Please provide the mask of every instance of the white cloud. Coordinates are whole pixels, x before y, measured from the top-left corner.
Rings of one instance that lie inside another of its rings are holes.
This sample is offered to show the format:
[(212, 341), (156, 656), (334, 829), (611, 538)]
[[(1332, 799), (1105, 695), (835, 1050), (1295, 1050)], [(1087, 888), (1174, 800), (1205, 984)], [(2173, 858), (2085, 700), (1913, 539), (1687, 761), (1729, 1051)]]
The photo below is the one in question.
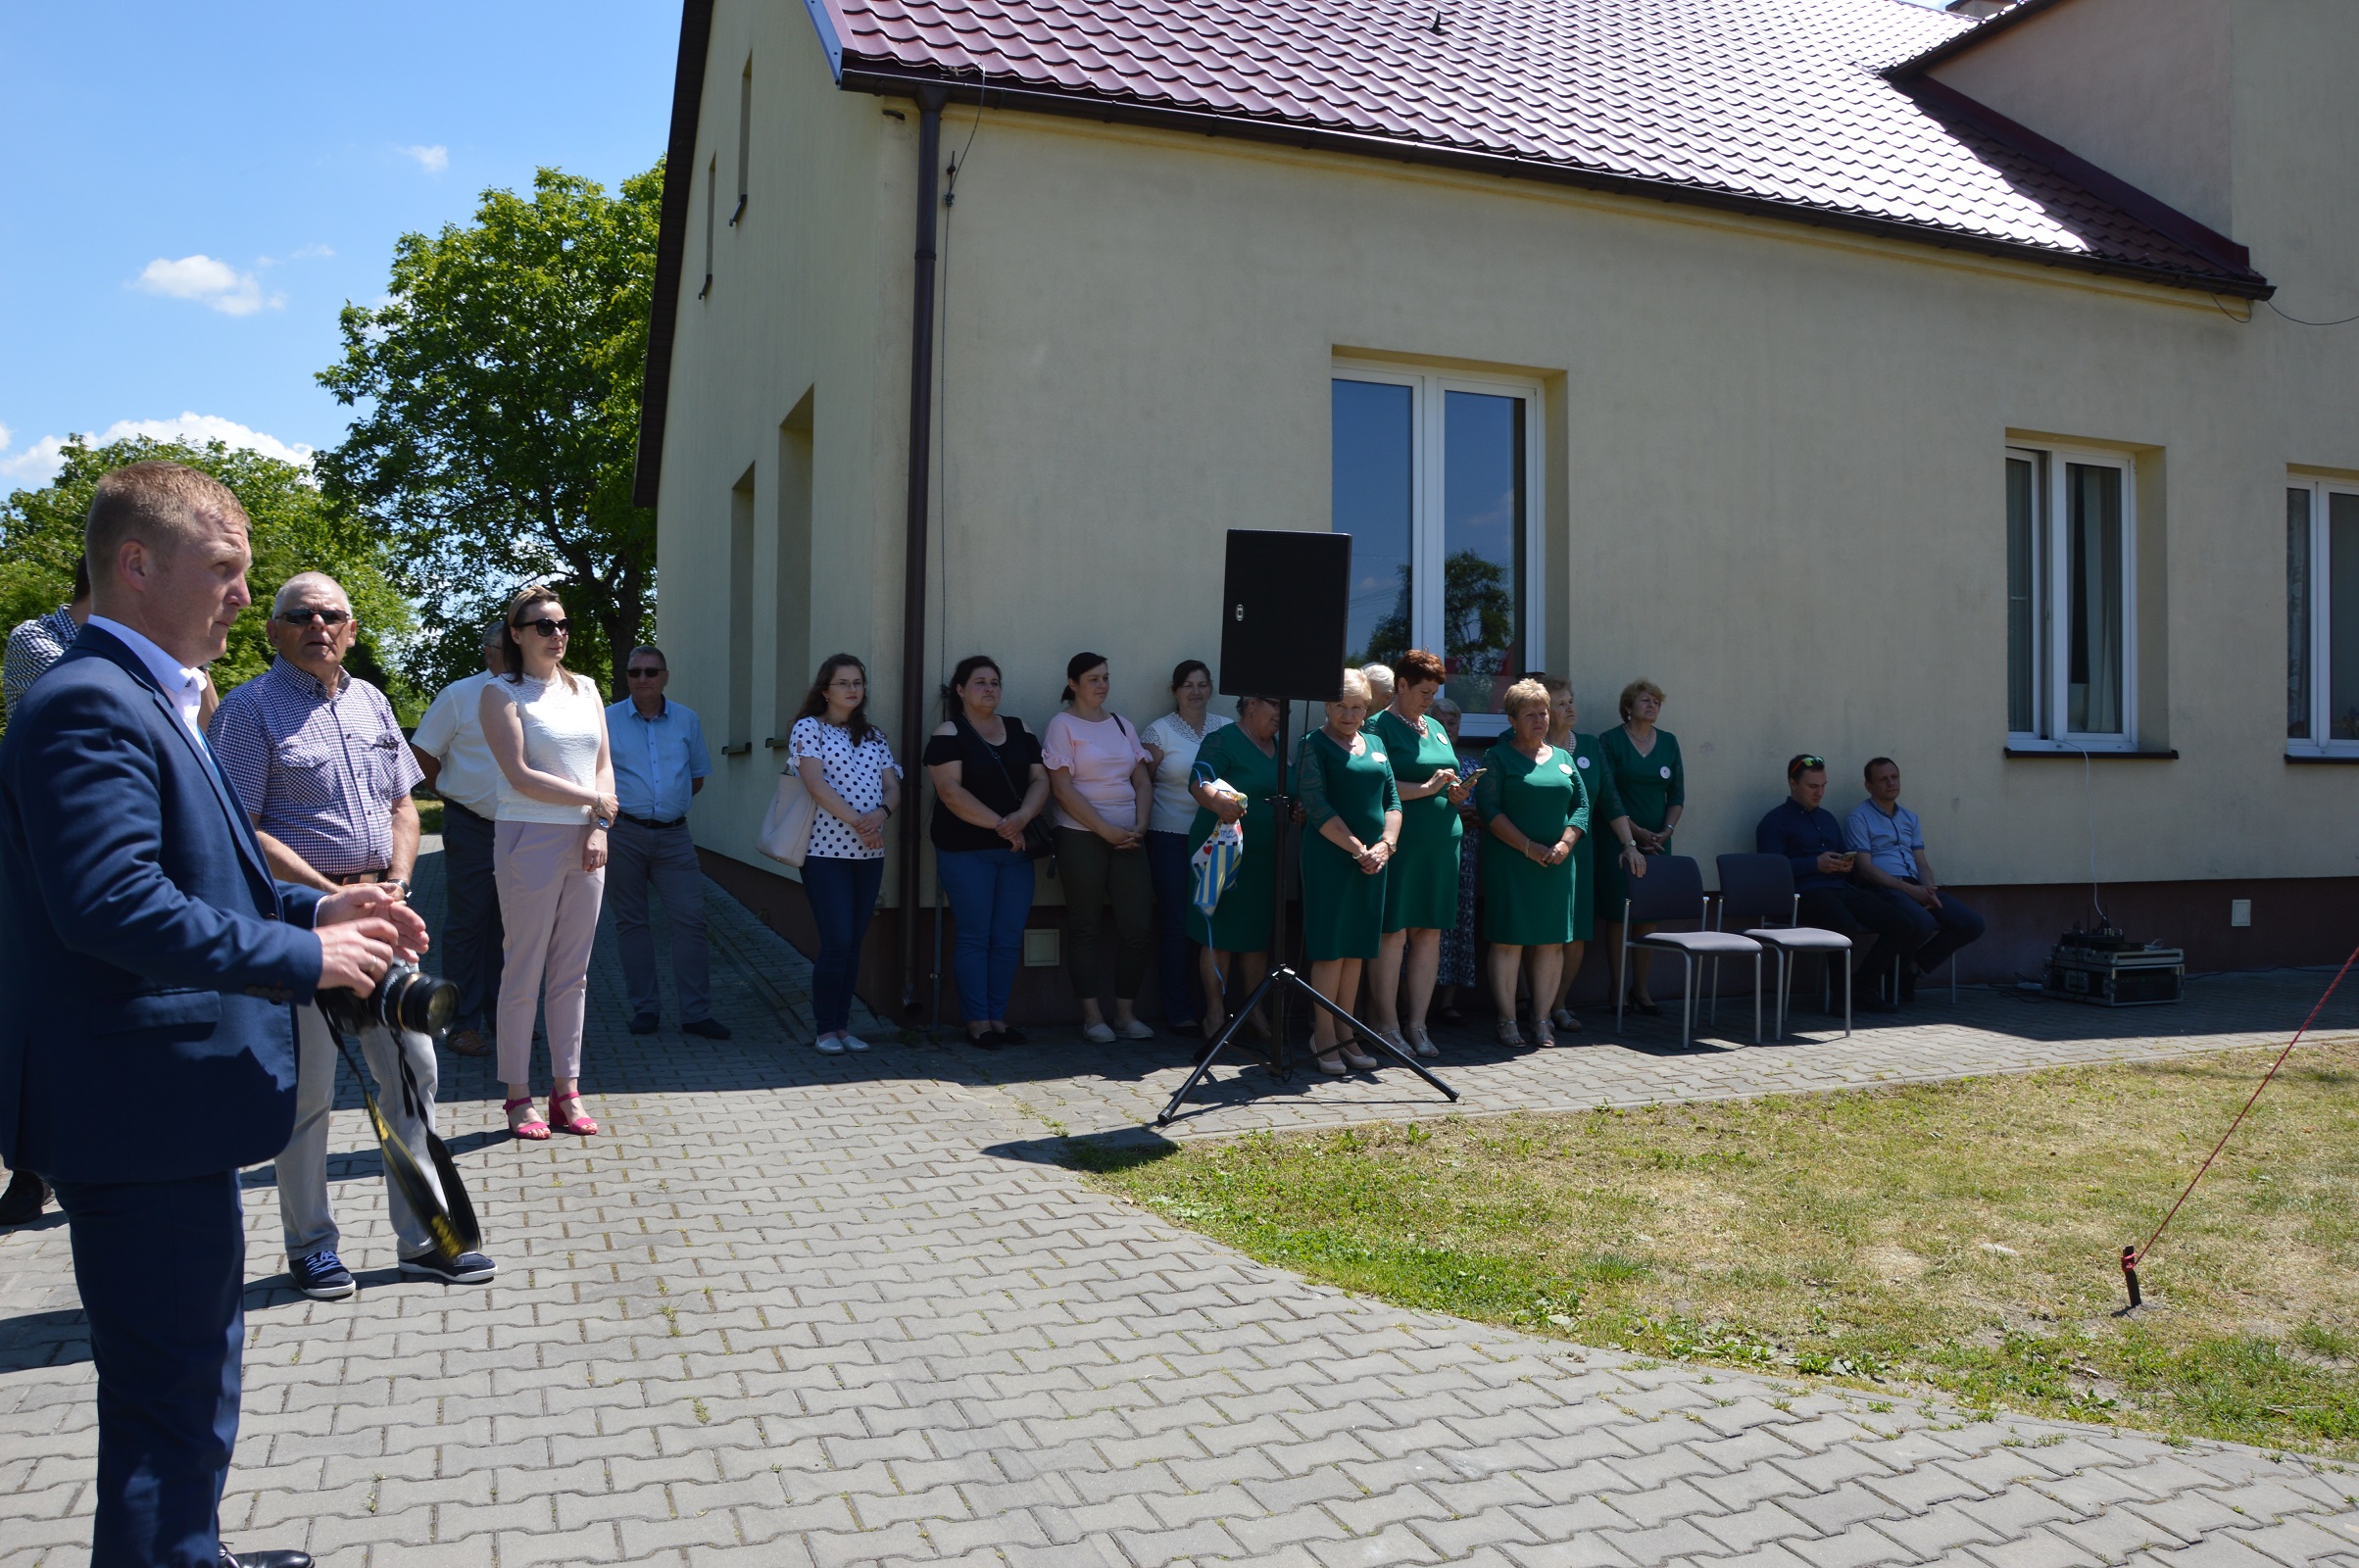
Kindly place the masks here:
[(284, 295), (264, 296), (258, 277), (253, 272), (241, 272), (225, 263), (198, 253), (175, 260), (159, 258), (150, 262), (130, 286), (155, 295), (201, 302), (221, 313), (236, 316), (250, 315), (266, 307), (278, 308), (285, 304)]
[[(218, 440), (233, 448), (248, 450), (293, 465), (308, 466), (316, 450), (308, 444), (286, 442), (222, 416), (185, 412), (172, 419), (118, 420), (88, 441), (93, 447), (140, 435), (161, 441), (184, 440), (200, 446)], [(63, 437), (45, 436), (19, 454), (8, 454), (9, 432), (0, 425), (0, 477), (19, 484), (42, 485), (54, 477), (62, 466)]]
[(298, 260), (318, 258), (332, 258), (337, 254), (333, 248), (323, 243), (317, 243), (302, 247), (292, 253), (291, 260)]
[(446, 171), (449, 165), (449, 153), (446, 145), (426, 145), (399, 146), (394, 150), (416, 161), (426, 173), (439, 175)]

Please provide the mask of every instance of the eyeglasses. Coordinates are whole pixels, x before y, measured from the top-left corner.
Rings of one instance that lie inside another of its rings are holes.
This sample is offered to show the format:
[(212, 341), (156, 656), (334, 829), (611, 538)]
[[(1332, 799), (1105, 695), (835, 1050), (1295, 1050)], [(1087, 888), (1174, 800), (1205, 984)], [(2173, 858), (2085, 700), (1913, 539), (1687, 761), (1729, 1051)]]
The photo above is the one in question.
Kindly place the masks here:
[(274, 618), (290, 626), (303, 627), (309, 626), (315, 619), (329, 627), (340, 626), (353, 618), (351, 612), (343, 610), (328, 609), (324, 610), (292, 610), (279, 612)]
[(570, 626), (569, 618), (551, 618), (546, 617), (519, 624), (516, 629), (521, 630), (528, 627), (535, 630), (545, 639), (568, 634)]
[(665, 673), (665, 669), (660, 666), (643, 666), (626, 669), (626, 674), (630, 679), (654, 679)]

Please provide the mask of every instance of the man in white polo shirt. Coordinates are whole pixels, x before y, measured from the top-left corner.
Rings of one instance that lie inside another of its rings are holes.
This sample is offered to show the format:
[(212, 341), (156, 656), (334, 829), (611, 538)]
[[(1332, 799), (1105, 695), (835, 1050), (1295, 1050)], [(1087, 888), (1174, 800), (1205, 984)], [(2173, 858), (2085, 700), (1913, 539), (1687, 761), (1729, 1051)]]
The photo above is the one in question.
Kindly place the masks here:
[(486, 669), (452, 682), (436, 696), (411, 737), (411, 746), (427, 784), (445, 802), (442, 830), (446, 898), (443, 973), (460, 991), (449, 1044), (454, 1054), (484, 1057), (493, 1050), (483, 1028), (496, 1008), (503, 968), (504, 932), (494, 873), (494, 838), (499, 773), (480, 730), (479, 706), (482, 687), (503, 671), (502, 621), (496, 618), (486, 627), (482, 649)]
[(1901, 962), (1898, 1002), (1913, 1000), (1916, 977), (1934, 973), (1952, 954), (1985, 935), (1985, 919), (1941, 886), (1929, 857), (1917, 813), (1899, 804), (1900, 772), (1892, 759), (1877, 757), (1863, 770), (1868, 796), (1844, 820), (1845, 847), (1861, 858), (1855, 861), (1856, 878), (1895, 907), (1911, 926), (1913, 951)]

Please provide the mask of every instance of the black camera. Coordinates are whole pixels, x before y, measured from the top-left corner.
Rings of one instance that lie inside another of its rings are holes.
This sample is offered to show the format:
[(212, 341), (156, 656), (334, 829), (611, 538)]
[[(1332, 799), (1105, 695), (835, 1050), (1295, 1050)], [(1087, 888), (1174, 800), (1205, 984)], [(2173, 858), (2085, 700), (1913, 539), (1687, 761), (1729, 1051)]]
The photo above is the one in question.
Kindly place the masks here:
[(397, 1031), (438, 1035), (448, 1027), (457, 1009), (458, 988), (451, 981), (424, 973), (414, 963), (397, 963), (390, 967), (368, 997), (343, 988), (322, 989), (317, 993), (317, 1004), (324, 1016), (341, 1029), (356, 1032), (375, 1023)]

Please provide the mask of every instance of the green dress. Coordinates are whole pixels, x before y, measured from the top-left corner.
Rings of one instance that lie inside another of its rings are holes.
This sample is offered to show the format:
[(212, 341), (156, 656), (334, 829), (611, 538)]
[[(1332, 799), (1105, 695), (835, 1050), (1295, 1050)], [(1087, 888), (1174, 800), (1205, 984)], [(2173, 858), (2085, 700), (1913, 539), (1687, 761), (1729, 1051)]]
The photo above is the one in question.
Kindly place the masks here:
[[(1460, 813), (1445, 792), (1401, 803), (1402, 819), (1398, 850), (1386, 868), (1382, 930), (1387, 933), (1409, 928), (1448, 930), (1456, 922), (1459, 893)], [(1441, 768), (1456, 769), (1459, 761), (1446, 730), (1432, 717), (1425, 718), (1422, 736), (1389, 708), (1378, 714), (1370, 728), (1387, 756), (1397, 780), (1421, 784)]]
[[(1664, 831), (1670, 808), (1684, 806), (1684, 767), (1676, 736), (1657, 728), (1651, 753), (1641, 758), (1619, 724), (1597, 737), (1601, 761), (1623, 815), (1629, 816), (1634, 826), (1656, 832)], [(1617, 844), (1614, 855), (1600, 855), (1597, 861), (1597, 919), (1618, 923), (1623, 913), (1628, 878), (1620, 866)]]
[(1298, 759), (1299, 793), (1305, 811), (1301, 868), (1305, 948), (1311, 961), (1375, 957), (1379, 949), (1387, 875), (1366, 873), (1320, 830), (1328, 820), (1339, 817), (1362, 844), (1375, 844), (1383, 835), (1385, 813), (1401, 808), (1394, 774), (1382, 741), (1363, 733), (1357, 753), (1348, 753), (1320, 728), (1303, 738)]
[[(1481, 878), (1486, 901), (1485, 935), (1494, 944), (1522, 947), (1560, 944), (1574, 940), (1574, 900), (1578, 885), (1573, 857), (1554, 866), (1544, 865), (1486, 830), (1482, 843)], [(1486, 825), (1502, 814), (1528, 838), (1545, 845), (1559, 840), (1568, 826), (1587, 832), (1592, 817), (1590, 794), (1571, 751), (1549, 746), (1537, 761), (1504, 742), (1493, 748), (1475, 794), (1478, 814)]]
[[(1208, 919), (1191, 902), (1186, 922), (1191, 940), (1223, 953), (1267, 953), (1272, 947), (1276, 863), (1275, 829), (1268, 797), (1280, 791), (1279, 764), (1274, 753), (1266, 754), (1236, 723), (1213, 730), (1199, 750), (1190, 781), (1204, 784), (1218, 777), (1249, 797), (1243, 823), (1243, 851), (1235, 879)], [(1201, 806), (1187, 839), (1191, 857), (1210, 835), (1219, 819)]]
[(1574, 848), (1575, 883), (1573, 893), (1573, 942), (1592, 941), (1596, 919), (1597, 880), (1608, 863), (1618, 869), (1620, 847), (1609, 824), (1624, 813), (1610, 772), (1603, 765), (1597, 738), (1575, 733), (1570, 746), (1581, 780), (1588, 789), (1591, 806), (1591, 826)]

